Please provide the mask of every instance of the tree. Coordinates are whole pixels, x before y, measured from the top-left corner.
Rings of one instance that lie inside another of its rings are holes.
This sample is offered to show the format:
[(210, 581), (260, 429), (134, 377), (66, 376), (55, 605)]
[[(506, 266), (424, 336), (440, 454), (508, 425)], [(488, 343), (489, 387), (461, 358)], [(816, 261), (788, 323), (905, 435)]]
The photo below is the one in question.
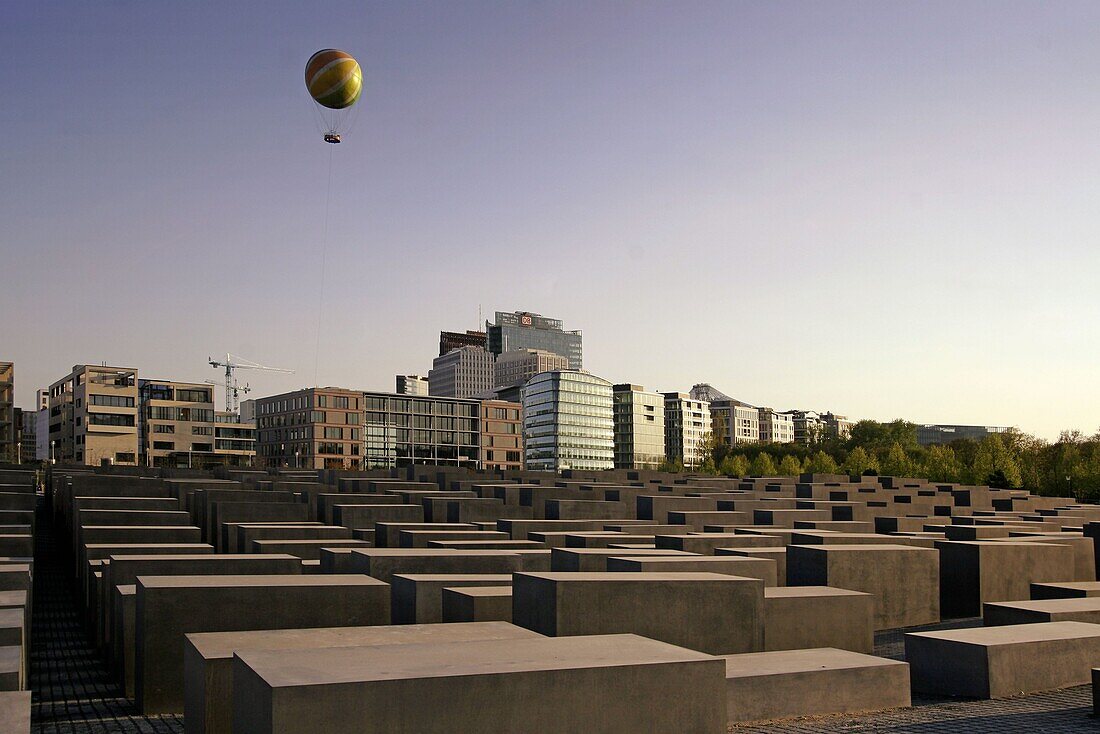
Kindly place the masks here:
[(869, 453), (862, 446), (858, 446), (850, 451), (842, 466), (843, 471), (851, 476), (862, 476), (865, 472), (872, 471), (878, 472), (879, 467), (878, 462), (874, 455)]
[(1021, 473), (1018, 465), (1014, 458), (1006, 449), (999, 435), (994, 433), (984, 437), (979, 444), (971, 466), (970, 476), (973, 481), (983, 484), (988, 484), (991, 479), (999, 482), (1009, 487), (1018, 487), (1021, 482)]
[(823, 451), (816, 451), (807, 461), (804, 472), (809, 473), (834, 474), (839, 472), (839, 468), (835, 460)]
[(932, 445), (928, 449), (921, 472), (929, 480), (935, 482), (956, 482), (960, 480), (961, 468), (951, 447), (940, 445)]
[(882, 473), (888, 476), (908, 476), (912, 471), (912, 465), (905, 450), (902, 446), (900, 442), (895, 441), (890, 447), (881, 465), (881, 469)]
[(788, 454), (781, 461), (777, 469), (778, 476), (798, 476), (801, 472), (801, 463), (794, 455)]
[(720, 473), (724, 475), (742, 477), (749, 475), (749, 462), (747, 458), (744, 454), (727, 454), (723, 459), (720, 468)]
[(752, 462), (750, 470), (751, 475), (756, 476), (768, 477), (775, 476), (777, 471), (774, 462), (768, 452), (760, 451)]
[(682, 473), (684, 470), (684, 466), (682, 462), (678, 459), (666, 459), (659, 465), (657, 470), (661, 472), (674, 473)]

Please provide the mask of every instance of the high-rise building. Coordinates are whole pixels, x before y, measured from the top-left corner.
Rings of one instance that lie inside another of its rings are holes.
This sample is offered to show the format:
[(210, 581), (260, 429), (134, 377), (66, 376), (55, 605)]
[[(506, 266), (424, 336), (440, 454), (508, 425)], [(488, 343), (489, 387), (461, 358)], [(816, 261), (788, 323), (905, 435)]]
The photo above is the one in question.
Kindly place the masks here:
[(614, 468), (639, 469), (655, 469), (665, 460), (665, 438), (664, 397), (659, 393), (646, 391), (641, 386), (629, 384), (613, 385), (614, 451)]
[(439, 397), (468, 398), (485, 393), (493, 389), (493, 377), (494, 355), (481, 347), (465, 346), (453, 350), (444, 355), (434, 359), (433, 366), (428, 375), (430, 395)]
[(481, 404), (481, 468), (488, 470), (518, 470), (524, 468), (522, 407), (519, 403), (485, 399)]
[(703, 462), (705, 450), (704, 441), (713, 428), (709, 405), (706, 401), (693, 399), (688, 393), (670, 392), (664, 394), (665, 428), (665, 452), (668, 459), (674, 461), (678, 460), (686, 467), (695, 467)]
[(464, 333), (458, 332), (440, 331), (439, 357), (455, 349), (465, 346), (475, 346), (485, 348), (487, 336), (485, 331), (468, 330)]
[(0, 462), (17, 463), (19, 459), (19, 448), (17, 438), (17, 428), (14, 403), (14, 364), (10, 362), (0, 362)]
[(145, 466), (202, 468), (214, 464), (214, 394), (211, 385), (160, 380), (140, 379), (139, 384), (140, 463)]
[(481, 457), (480, 425), (481, 403), (476, 400), (436, 397), (415, 397), (390, 393), (368, 392), (363, 394), (365, 407), (363, 431), (364, 468), (402, 467), (417, 464), (431, 464), (477, 468)]
[(540, 373), (529, 380), (524, 390), (523, 403), (525, 462), (528, 469), (559, 471), (563, 469), (605, 470), (614, 468), (614, 425), (611, 383), (593, 375), (579, 371), (564, 370)]
[(719, 442), (731, 445), (759, 442), (760, 438), (758, 409), (754, 406), (732, 399), (711, 401), (709, 405), (712, 419), (712, 429)]
[(139, 441), (137, 422), (138, 406), (138, 370), (133, 368), (92, 365), (75, 365), (69, 375), (49, 386), (49, 408), (50, 412), (49, 435), (51, 453), (57, 462), (71, 462), (92, 466), (108, 463), (123, 465), (137, 465)]
[(255, 424), (257, 415), (256, 410), (256, 399), (249, 399), (240, 402), (240, 416), (242, 423), (250, 423)]
[(512, 313), (496, 312), (496, 323), (486, 323), (488, 350), (497, 356), (506, 352), (523, 349), (540, 349), (568, 357), (570, 370), (582, 370), (582, 335), (580, 331), (564, 331), (560, 320), (547, 318), (540, 315), (527, 312), (516, 312)]
[(763, 407), (758, 408), (759, 440), (763, 443), (792, 443), (794, 439), (794, 426), (792, 416), (787, 413), (776, 412), (772, 408)]
[(417, 375), (396, 375), (396, 394), (424, 396), (430, 394), (429, 389), (429, 382), (428, 378)]
[(256, 453), (256, 425), (254, 421), (244, 421), (240, 414), (227, 411), (216, 411), (214, 415), (214, 452), (219, 464), (234, 466), (254, 466)]
[(505, 352), (497, 356), (494, 366), (494, 388), (504, 388), (524, 385), (531, 377), (541, 372), (569, 369), (569, 361), (566, 356), (540, 349), (519, 349)]
[(317, 469), (357, 469), (361, 468), (363, 397), (361, 392), (332, 387), (304, 389), (256, 400), (257, 450), (257, 463), (263, 466)]

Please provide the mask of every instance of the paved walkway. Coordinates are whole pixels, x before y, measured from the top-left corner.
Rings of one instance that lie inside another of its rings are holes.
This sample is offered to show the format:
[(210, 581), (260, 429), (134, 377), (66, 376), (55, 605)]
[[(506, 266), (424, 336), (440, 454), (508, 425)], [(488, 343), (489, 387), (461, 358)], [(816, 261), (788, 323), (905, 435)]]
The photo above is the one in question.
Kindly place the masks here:
[(151, 734), (183, 734), (183, 716), (143, 717), (135, 708), (132, 701), (124, 697), (90, 643), (80, 618), (68, 566), (64, 562), (64, 550), (58, 546), (45, 513), (40, 511), (36, 528), (30, 685), (32, 692), (32, 734), (104, 734), (116, 732)]
[[(124, 697), (91, 645), (80, 619), (75, 595), (64, 559), (66, 551), (58, 546), (45, 513), (39, 515), (36, 535), (34, 601), (30, 684), (33, 692), (32, 734), (183, 734), (183, 716), (141, 716), (131, 700)], [(1091, 686), (997, 701), (914, 700), (913, 708), (852, 717), (846, 716), (818, 717), (730, 729), (738, 734), (787, 734), (885, 732), (900, 734), (1016, 734), (1046, 732), (1100, 732), (1100, 721), (1091, 718)], [(903, 658), (902, 633), (894, 630), (876, 636), (876, 653), (884, 657)], [(979, 620), (967, 620), (941, 625), (937, 628), (981, 625)]]

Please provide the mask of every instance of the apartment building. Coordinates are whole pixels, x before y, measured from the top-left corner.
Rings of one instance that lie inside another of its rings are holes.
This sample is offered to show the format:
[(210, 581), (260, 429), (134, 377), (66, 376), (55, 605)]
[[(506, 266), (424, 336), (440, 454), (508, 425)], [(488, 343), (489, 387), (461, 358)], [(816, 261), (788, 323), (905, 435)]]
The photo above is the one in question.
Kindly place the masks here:
[(665, 453), (669, 460), (682, 462), (685, 467), (695, 467), (702, 463), (705, 457), (705, 441), (712, 428), (712, 420), (708, 401), (693, 399), (688, 393), (670, 392), (664, 394), (665, 438)]
[(140, 379), (139, 384), (141, 465), (153, 467), (184, 467), (203, 468), (214, 464), (214, 400), (213, 387), (208, 384), (198, 384), (166, 380)]
[(481, 432), (481, 402), (477, 400), (431, 396), (416, 397), (380, 392), (364, 392), (363, 445), (364, 468), (382, 468), (407, 466), (415, 464), (431, 464), (477, 468), (482, 457)]
[(138, 414), (138, 369), (98, 365), (76, 365), (69, 374), (49, 387), (49, 439), (51, 452), (56, 461), (96, 466), (103, 464), (137, 465), (139, 453)]
[(655, 469), (665, 460), (665, 431), (664, 398), (660, 393), (645, 391), (642, 386), (630, 384), (618, 384), (613, 386), (614, 450), (614, 468), (637, 469)]
[(596, 471), (614, 468), (614, 425), (612, 387), (611, 382), (581, 371), (562, 370), (540, 373), (529, 380), (523, 392), (525, 462), (527, 469), (557, 471), (567, 469)]
[(535, 375), (543, 372), (569, 369), (569, 359), (565, 356), (541, 349), (528, 348), (508, 351), (497, 356), (494, 366), (493, 387), (497, 389), (522, 386)]
[(19, 439), (19, 463), (26, 464), (35, 463), (36, 459), (37, 436), (37, 411), (20, 409), (16, 408), (15, 413)]
[(481, 448), (481, 468), (488, 470), (518, 470), (524, 468), (522, 407), (520, 403), (494, 400), (481, 401), (481, 430), (480, 434)]
[(794, 442), (803, 445), (809, 445), (815, 443), (824, 436), (824, 422), (820, 414), (814, 411), (803, 411), (799, 410), (790, 412), (792, 420), (794, 435)]
[(787, 413), (776, 412), (772, 408), (762, 407), (758, 409), (759, 439), (761, 443), (792, 443), (794, 439), (794, 425), (792, 416)]
[(759, 442), (760, 437), (758, 408), (734, 399), (711, 401), (709, 407), (712, 418), (712, 430), (719, 441), (731, 445)]
[(256, 400), (257, 463), (262, 466), (319, 469), (361, 469), (363, 393), (342, 388), (326, 387), (304, 389)]
[(847, 440), (850, 436), (853, 422), (845, 416), (838, 415), (830, 412), (825, 412), (821, 417), (829, 434), (841, 440)]
[(463, 346), (434, 359), (433, 366), (428, 375), (430, 396), (456, 398), (468, 398), (486, 393), (493, 389), (494, 365), (494, 355), (481, 347)]
[(256, 449), (256, 423), (252, 421), (244, 421), (240, 414), (227, 411), (214, 411), (214, 452), (219, 464), (234, 466), (251, 466), (255, 465)]
[(19, 461), (18, 427), (16, 421), (14, 401), (14, 364), (10, 362), (0, 362), (0, 462), (15, 463)]

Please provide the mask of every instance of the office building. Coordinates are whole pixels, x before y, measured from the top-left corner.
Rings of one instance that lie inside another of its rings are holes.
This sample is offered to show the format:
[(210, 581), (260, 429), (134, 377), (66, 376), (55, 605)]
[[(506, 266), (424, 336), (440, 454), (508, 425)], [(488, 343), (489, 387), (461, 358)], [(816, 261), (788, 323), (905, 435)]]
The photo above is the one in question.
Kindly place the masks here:
[(497, 356), (510, 351), (525, 349), (539, 349), (568, 357), (570, 370), (582, 370), (582, 335), (580, 331), (564, 331), (560, 320), (547, 318), (540, 315), (527, 312), (516, 312), (512, 313), (496, 312), (496, 323), (486, 325), (488, 350)]
[(249, 399), (240, 402), (240, 416), (241, 422), (247, 424), (249, 423), (256, 424), (256, 399)]
[(239, 414), (226, 411), (216, 411), (214, 415), (214, 453), (218, 463), (231, 466), (254, 466), (256, 454), (256, 425), (254, 421), (244, 421)]
[(363, 397), (361, 392), (332, 387), (304, 389), (255, 400), (256, 422), (257, 464), (261, 466), (318, 469), (361, 469)]
[(965, 439), (980, 440), (991, 434), (1003, 433), (1009, 431), (1011, 427), (993, 426), (934, 424), (927, 424), (917, 426), (917, 440), (920, 445), (946, 444), (956, 440)]
[(465, 346), (473, 346), (485, 348), (487, 343), (487, 336), (485, 331), (467, 330), (465, 333), (459, 332), (440, 331), (439, 356), (442, 356), (455, 349)]
[(481, 468), (488, 470), (520, 470), (524, 468), (522, 407), (519, 403), (495, 400), (483, 400), (481, 404), (480, 440), (481, 444)]
[(655, 469), (665, 460), (665, 438), (664, 397), (659, 393), (646, 391), (641, 386), (629, 384), (613, 385), (614, 453), (614, 468), (637, 469)]
[(19, 409), (15, 409), (17, 423), (19, 430), (19, 463), (25, 464), (34, 463), (36, 459), (37, 435), (37, 411)]
[(14, 401), (14, 364), (10, 362), (0, 362), (0, 463), (18, 463), (19, 451)]
[(153, 467), (181, 467), (202, 468), (214, 464), (214, 401), (213, 388), (209, 385), (162, 380), (140, 379), (139, 384), (141, 465)]
[(525, 462), (528, 469), (556, 471), (566, 469), (594, 471), (614, 468), (614, 424), (611, 383), (588, 373), (564, 370), (541, 373), (530, 379), (524, 389), (523, 406)]
[(133, 368), (92, 365), (76, 365), (68, 375), (49, 387), (49, 431), (50, 451), (56, 461), (96, 466), (104, 464), (137, 465), (139, 452), (138, 417), (138, 370)]
[(524, 385), (531, 377), (542, 372), (570, 369), (568, 357), (541, 349), (520, 349), (505, 352), (497, 356), (495, 361), (493, 387), (497, 389)]
[(365, 407), (363, 430), (363, 446), (364, 468), (387, 468), (423, 464), (478, 468), (481, 456), (480, 428), (481, 404), (478, 400), (437, 397), (415, 397), (390, 393), (368, 392), (363, 395)]
[(693, 399), (688, 393), (670, 392), (664, 394), (665, 438), (665, 454), (670, 461), (679, 461), (686, 467), (697, 467), (705, 458), (705, 441), (712, 428), (712, 419), (707, 401)]
[(759, 439), (761, 443), (794, 443), (794, 427), (792, 415), (786, 413), (776, 412), (772, 408), (762, 407), (758, 409)]
[(760, 439), (758, 407), (733, 399), (711, 401), (709, 407), (712, 419), (712, 429), (718, 441), (730, 445), (757, 443)]
[(417, 375), (396, 375), (396, 394), (423, 396), (429, 395), (429, 382), (428, 378)]
[(493, 382), (494, 355), (481, 347), (463, 346), (434, 359), (433, 366), (428, 375), (430, 396), (457, 398), (468, 398), (485, 393), (494, 387)]

